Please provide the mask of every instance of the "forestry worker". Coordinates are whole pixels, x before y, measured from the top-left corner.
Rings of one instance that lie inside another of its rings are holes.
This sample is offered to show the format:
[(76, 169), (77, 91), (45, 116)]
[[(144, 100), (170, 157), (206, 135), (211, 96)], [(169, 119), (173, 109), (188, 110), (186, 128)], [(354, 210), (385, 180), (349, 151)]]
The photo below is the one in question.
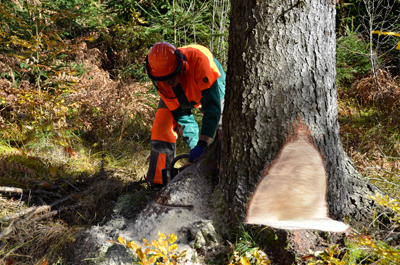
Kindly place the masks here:
[[(223, 100), (225, 93), (225, 74), (219, 61), (215, 59), (209, 49), (200, 45), (189, 45), (177, 49), (171, 44), (164, 42), (159, 42), (152, 47), (146, 57), (146, 66), (147, 74), (156, 86), (160, 99), (151, 130), (151, 152), (147, 180), (156, 186), (164, 185), (162, 178), (162, 169), (168, 168), (175, 155), (176, 138), (179, 130), (184, 140), (190, 147), (189, 161), (193, 161), (201, 155), (209, 140), (213, 137), (221, 117)], [(200, 108), (203, 114), (201, 131), (199, 136), (199, 128), (191, 111), (194, 108)]]

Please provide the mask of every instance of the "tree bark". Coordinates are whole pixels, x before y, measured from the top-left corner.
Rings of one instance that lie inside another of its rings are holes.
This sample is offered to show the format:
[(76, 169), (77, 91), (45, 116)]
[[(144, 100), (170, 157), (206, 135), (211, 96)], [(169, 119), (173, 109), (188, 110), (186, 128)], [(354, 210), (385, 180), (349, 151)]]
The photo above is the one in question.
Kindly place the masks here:
[(327, 199), (330, 217), (338, 220), (350, 215), (358, 221), (370, 216), (374, 202), (365, 195), (376, 193), (377, 189), (363, 180), (344, 150), (339, 136), (335, 60), (335, 2), (331, 0), (231, 0), (231, 13), (229, 41), (229, 56), (227, 76), (227, 89), (223, 119), (222, 158), (220, 184), (225, 192), (225, 198), (229, 206), (228, 212), (232, 220), (244, 219), (247, 204), (261, 177), (260, 172), (273, 161), (286, 141), (293, 133), (293, 124), (300, 119), (304, 122), (312, 134), (314, 144), (322, 155), (328, 178)]

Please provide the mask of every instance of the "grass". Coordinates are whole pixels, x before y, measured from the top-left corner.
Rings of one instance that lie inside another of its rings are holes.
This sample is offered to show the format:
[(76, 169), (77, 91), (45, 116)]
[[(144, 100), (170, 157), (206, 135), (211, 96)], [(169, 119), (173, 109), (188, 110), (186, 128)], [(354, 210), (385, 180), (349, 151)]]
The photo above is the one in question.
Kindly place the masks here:
[[(20, 213), (31, 207), (45, 204), (49, 205), (63, 198), (70, 199), (52, 208), (60, 211), (54, 219), (46, 218), (32, 224), (28, 221), (35, 217), (44, 216), (44, 212), (30, 217), (27, 213), (16, 219), (14, 227), (15, 233), (0, 242), (0, 264), (41, 264), (46, 260), (51, 264), (62, 264), (64, 247), (73, 242), (80, 229), (104, 222), (113, 214), (114, 203), (124, 194), (146, 190), (147, 185), (132, 185), (134, 182), (145, 179), (148, 167), (148, 160), (150, 153), (150, 130), (152, 123), (152, 115), (143, 115), (137, 114), (125, 122), (92, 132), (73, 128), (69, 129), (61, 129), (54, 126), (45, 126), (29, 129), (16, 123), (8, 124), (7, 130), (0, 131), (3, 140), (0, 140), (0, 186), (17, 187), (29, 190), (21, 194), (5, 194), (0, 199), (0, 218), (13, 213)], [(141, 101), (155, 110), (157, 98), (146, 94)], [(188, 148), (181, 138), (177, 140), (177, 154), (188, 153)], [(12, 226), (12, 222), (0, 223), (1, 231)], [(30, 194), (30, 190), (40, 192)]]
[(353, 160), (359, 172), (382, 190), (394, 197), (400, 198), (399, 190), (400, 184), (399, 170), (400, 168), (400, 125), (394, 118), (375, 106), (363, 106), (351, 99), (343, 99), (339, 101), (339, 112), (340, 134), (344, 148)]
[[(4, 261), (14, 260), (14, 264), (34, 264), (44, 260), (59, 263), (62, 258), (62, 247), (73, 241), (80, 227), (94, 225), (111, 215), (111, 211), (102, 210), (113, 208), (109, 201), (116, 200), (122, 195), (121, 191), (130, 183), (144, 178), (147, 172), (151, 121), (143, 123), (139, 120), (127, 125), (123, 133), (117, 137), (104, 138), (101, 142), (94, 142), (83, 133), (52, 131), (35, 131), (29, 134), (14, 127), (2, 135), (9, 135), (0, 142), (0, 152), (2, 160), (23, 165), (33, 170), (36, 175), (30, 176), (11, 171), (0, 178), (0, 185), (36, 189), (58, 186), (57, 192), (63, 196), (75, 192), (82, 195), (79, 201), (85, 208), (62, 214), (63, 222), (56, 218), (54, 221), (42, 220), (37, 228), (28, 233), (21, 233), (1, 248), (0, 257)], [(344, 148), (352, 158), (360, 173), (390, 195), (398, 198), (400, 146), (399, 126), (393, 117), (384, 113), (377, 106), (363, 106), (351, 97), (341, 97), (338, 105), (339, 111), (340, 133)], [(257, 235), (244, 229), (236, 238), (230, 260), (239, 264), (242, 256), (251, 261), (255, 252), (260, 250)], [(9, 197), (0, 198), (4, 206), (0, 214), (0, 218), (8, 214), (21, 211), (41, 201), (34, 196), (23, 203)], [(357, 243), (349, 241), (345, 258), (348, 262), (357, 261), (366, 257), (365, 251), (357, 247)], [(185, 144), (180, 137), (177, 143), (177, 154), (189, 152)], [(52, 199), (42, 195), (41, 200), (46, 202)], [(21, 139), (16, 142), (11, 139)], [(100, 174), (102, 170), (107, 173)], [(3, 223), (2, 228), (6, 227)]]
[[(134, 182), (145, 178), (150, 154), (150, 130), (158, 98), (150, 93), (133, 93), (134, 97), (128, 93), (130, 89), (121, 89), (126, 93), (127, 102), (121, 100), (115, 108), (98, 109), (95, 119), (91, 117), (92, 126), (95, 130), (47, 126), (27, 127), (16, 122), (8, 124), (7, 130), (0, 130), (0, 186), (11, 186), (33, 191), (44, 191), (48, 193), (43, 193), (16, 195), (8, 194), (0, 198), (0, 218), (12, 213), (17, 213), (35, 205), (50, 204), (62, 198), (71, 198), (54, 208), (59, 209), (81, 205), (81, 207), (60, 211), (57, 218), (40, 220), (33, 226), (27, 222), (28, 216), (20, 217), (21, 226), (15, 227), (17, 233), (9, 239), (0, 241), (0, 261), (5, 262), (13, 260), (14, 264), (38, 264), (45, 259), (56, 264), (62, 264), (62, 247), (73, 241), (80, 228), (97, 224), (107, 220), (112, 213), (113, 203), (125, 193), (141, 191), (146, 189), (146, 185), (132, 186)], [(353, 160), (360, 173), (385, 192), (394, 198), (399, 198), (400, 122), (395, 108), (387, 109), (370, 102), (351, 87), (346, 88), (340, 87), (338, 103), (340, 130), (341, 139), (345, 150)], [(240, 263), (242, 258), (255, 261), (253, 254), (262, 249), (257, 232), (243, 229), (237, 233), (230, 261)], [(347, 261), (359, 260), (365, 257), (364, 252), (358, 249), (359, 242), (348, 242)], [(177, 143), (177, 154), (188, 153), (189, 149), (179, 136)], [(398, 233), (396, 229), (391, 240), (392, 245), (398, 244)], [(195, 111), (195, 119), (201, 124), (201, 112)], [(2, 231), (11, 223), (0, 223)], [(137, 111), (132, 110), (130, 106), (138, 105), (141, 109)], [(124, 113), (120, 110), (121, 105), (131, 114)], [(109, 118), (117, 117), (109, 127)], [(364, 229), (360, 233), (371, 232)], [(110, 99), (114, 92), (110, 90)]]

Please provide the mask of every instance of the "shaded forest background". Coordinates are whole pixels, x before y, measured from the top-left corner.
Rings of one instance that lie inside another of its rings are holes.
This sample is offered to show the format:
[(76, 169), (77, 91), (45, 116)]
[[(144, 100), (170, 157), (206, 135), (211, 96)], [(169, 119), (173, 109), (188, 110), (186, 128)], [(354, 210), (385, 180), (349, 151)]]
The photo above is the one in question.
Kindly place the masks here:
[[(153, 44), (159, 41), (167, 41), (178, 47), (193, 43), (198, 43), (209, 47), (226, 69), (227, 62), (229, 19), (229, 0), (98, 0), (0, 0), (0, 193), (0, 264), (65, 264), (63, 250), (82, 229), (106, 222), (113, 213), (112, 209), (121, 194), (136, 192), (150, 192), (146, 183), (139, 183), (145, 177), (150, 149), (150, 130), (158, 100), (157, 93), (144, 71), (144, 58)], [(342, 245), (330, 245), (324, 251), (305, 257), (304, 263), (333, 262), (325, 264), (400, 264), (399, 205), (400, 113), (400, 2), (381, 0), (338, 0), (337, 5), (337, 79), (340, 131), (342, 143), (362, 175), (391, 197), (375, 197), (388, 211), (372, 218), (354, 229), (356, 236), (346, 237)], [(251, 249), (262, 248), (250, 231), (245, 229), (232, 232), (232, 250), (221, 259), (219, 264), (242, 264), (241, 256), (255, 256)], [(178, 153), (186, 153), (190, 149), (179, 139)], [(201, 121), (199, 113), (195, 112), (196, 120)]]

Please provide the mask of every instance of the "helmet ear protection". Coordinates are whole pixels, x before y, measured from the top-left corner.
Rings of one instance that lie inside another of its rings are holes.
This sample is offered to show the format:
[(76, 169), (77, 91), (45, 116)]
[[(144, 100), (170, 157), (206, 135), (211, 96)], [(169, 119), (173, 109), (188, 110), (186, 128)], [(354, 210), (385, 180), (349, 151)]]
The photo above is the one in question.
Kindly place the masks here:
[(188, 65), (186, 56), (181, 53), (180, 50), (176, 49), (175, 51), (175, 55), (177, 56), (178, 61), (182, 61), (182, 69), (184, 73), (187, 72), (187, 71), (189, 67), (189, 65)]
[(152, 75), (149, 68), (148, 58), (148, 54), (145, 58), (145, 65), (147, 73), (150, 79), (154, 80), (155, 81), (164, 81), (169, 79), (173, 77), (179, 73), (182, 69), (185, 73), (188, 69), (187, 59), (177, 48), (174, 53), (177, 58), (178, 62), (178, 64), (175, 70), (171, 73), (165, 76), (157, 77)]

